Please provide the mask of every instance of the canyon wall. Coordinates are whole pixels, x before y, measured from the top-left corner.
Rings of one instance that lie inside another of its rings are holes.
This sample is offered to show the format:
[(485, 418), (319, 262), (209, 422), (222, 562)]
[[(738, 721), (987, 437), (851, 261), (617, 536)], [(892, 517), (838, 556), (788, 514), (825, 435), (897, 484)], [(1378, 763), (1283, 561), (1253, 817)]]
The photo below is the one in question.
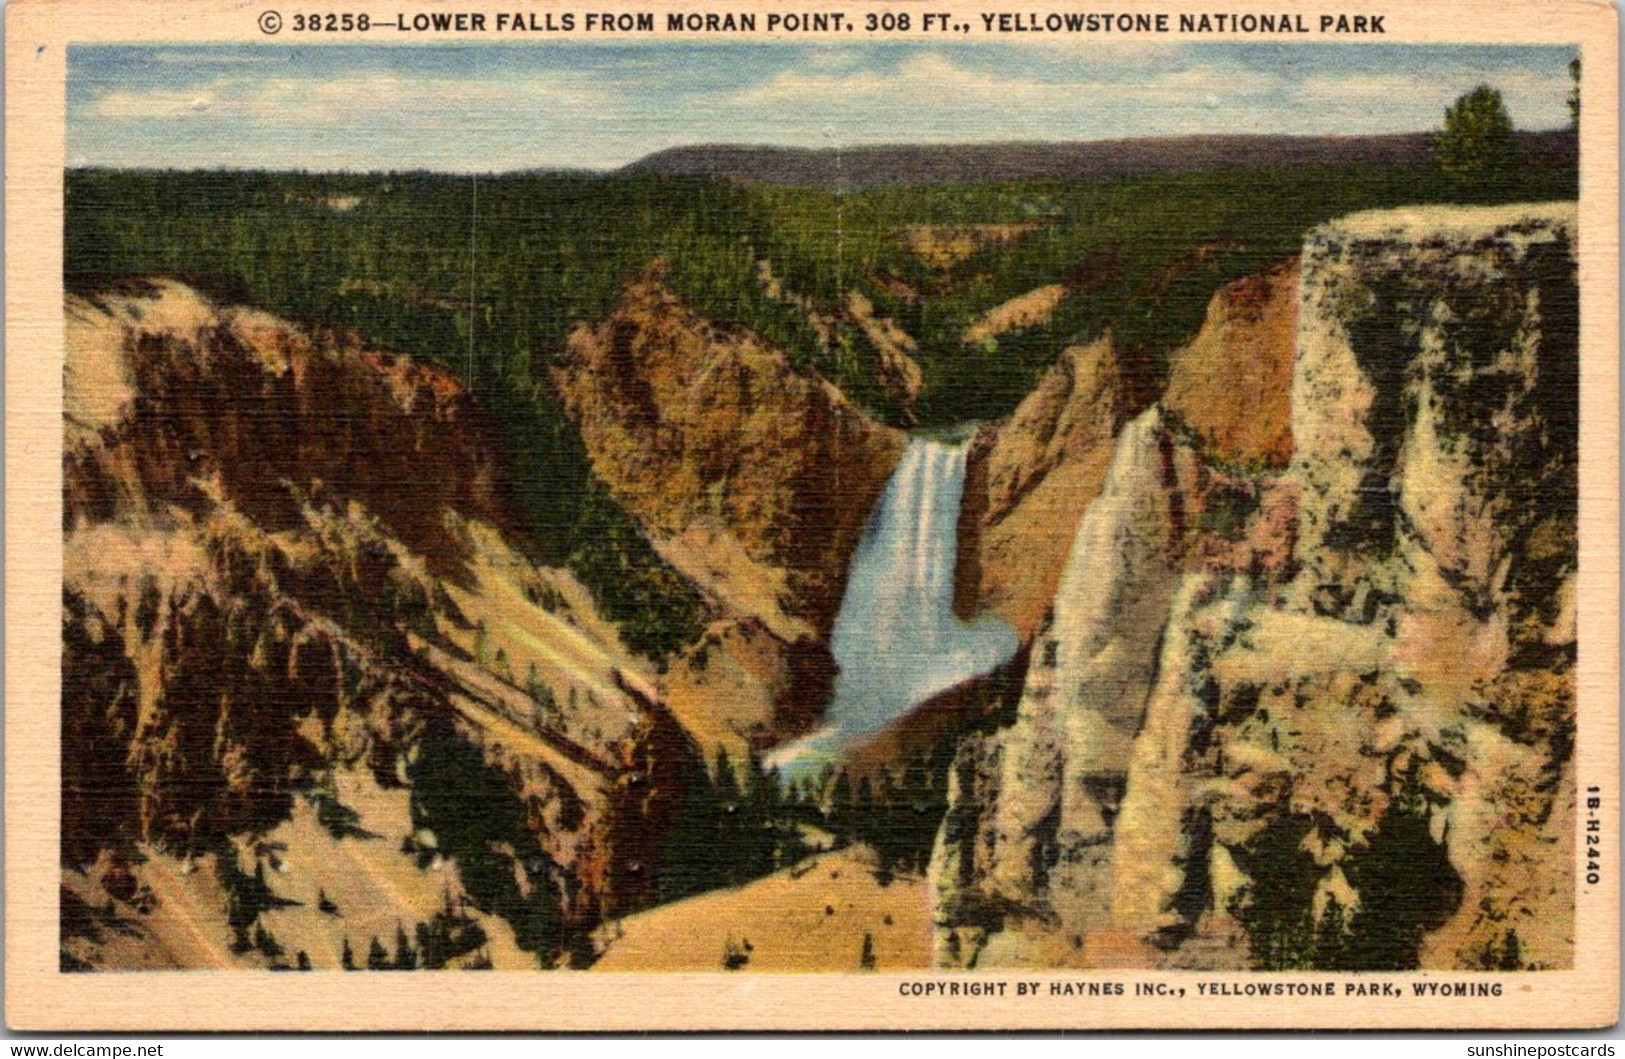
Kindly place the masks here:
[(1005, 423), (981, 430), (971, 442), (956, 574), (956, 610), (967, 619), (989, 610), (1008, 621), (1028, 643), (1041, 623), (1055, 592), (1078, 521), (1101, 489), (1126, 410), (1112, 341), (1108, 335), (1091, 343), (1067, 348)]
[(647, 533), (662, 557), (706, 594), (714, 620), (700, 642), (673, 660), (661, 681), (673, 708), (706, 743), (738, 751), (747, 742), (760, 748), (812, 729), (828, 699), (835, 671), (827, 644), (859, 537), (904, 449), (903, 433), (873, 421), (826, 380), (794, 368), (782, 353), (748, 332), (719, 327), (684, 305), (668, 287), (659, 262), (631, 283), (608, 318), (575, 330), (555, 380), (585, 444), (594, 474)]
[(669, 290), (658, 263), (628, 288), (608, 319), (575, 330), (556, 378), (570, 415), (581, 431), (595, 474), (653, 536), (657, 548), (728, 610), (758, 618), (783, 639), (827, 634), (839, 604), (848, 561), (870, 513), (903, 452), (904, 436), (873, 421), (824, 379), (794, 369), (783, 354), (748, 332), (720, 328), (688, 308)]
[[(650, 674), (567, 572), (533, 565), (502, 514), (495, 457), (470, 396), (444, 373), (255, 311), (216, 305), (175, 281), (151, 281), (68, 298), (65, 372), (62, 716), (64, 966), (292, 965), (296, 952), (322, 967), (365, 958), (369, 940), (422, 927), (416, 950), (439, 959), (534, 967), (578, 956), (569, 948), (609, 912), (641, 902), (663, 812), (700, 770), (699, 751), (662, 708)], [(636, 811), (647, 826), (623, 827), (630, 778), (642, 786)]]
[[(1037, 633), (1056, 595), (1079, 522), (1104, 485), (1118, 436), (1128, 419), (1143, 409), (1132, 396), (1142, 385), (1125, 378), (1113, 337), (1109, 335), (1065, 349), (1008, 421), (983, 428), (973, 440), (961, 534), (956, 607), (967, 619), (989, 609), (1011, 623), (1026, 644)], [(1212, 296), (1203, 325), (1189, 343), (1171, 352), (1161, 404), (1170, 434), (1189, 442), (1214, 466), (1255, 470), (1280, 469), (1292, 452), (1290, 393), (1298, 307), (1298, 262), (1295, 257), (1223, 286)]]
[(1215, 358), (1240, 358), (1259, 379), (1282, 379), (1284, 364), (1232, 346), (1285, 326), (1269, 311), (1242, 325), (1208, 316), (1221, 333), (1175, 370), (1163, 405), (1140, 414), (1118, 435), (1103, 486), (1079, 524), (1013, 725), (962, 747), (933, 864), (941, 966), (1337, 967), (1346, 969), (1563, 967), (1572, 961), (1573, 795), (1578, 336), (1574, 207), (1424, 209), (1354, 215), (1308, 236), (1296, 282), (1274, 273), (1258, 283), (1298, 291), (1288, 424), (1270, 394), (1213, 395)]
[[(340, 964), (397, 925), (445, 966), (590, 963), (605, 923), (714, 883), (695, 807), (718, 751), (762, 750), (816, 728), (835, 679), (828, 641), (853, 553), (906, 441), (753, 334), (709, 322), (674, 296), (658, 263), (633, 279), (608, 317), (576, 328), (553, 378), (597, 478), (707, 606), (704, 633), (661, 664), (634, 654), (569, 572), (535, 565), (504, 505), (500, 464), (473, 399), (448, 375), (333, 333), (214, 303), (175, 281), (136, 282), (68, 298), (64, 419), (63, 765), (64, 967)], [(1299, 257), (1219, 289), (1192, 343), (1171, 353), (1160, 401), (1130, 395), (1111, 335), (1066, 349), (1013, 416), (970, 440), (954, 609), (1010, 621), (1023, 649), (1005, 677), (1024, 685), (1007, 726), (961, 742), (930, 873), (942, 967), (1554, 968), (1571, 962), (1578, 357), (1572, 205), (1358, 214), (1311, 232)]]

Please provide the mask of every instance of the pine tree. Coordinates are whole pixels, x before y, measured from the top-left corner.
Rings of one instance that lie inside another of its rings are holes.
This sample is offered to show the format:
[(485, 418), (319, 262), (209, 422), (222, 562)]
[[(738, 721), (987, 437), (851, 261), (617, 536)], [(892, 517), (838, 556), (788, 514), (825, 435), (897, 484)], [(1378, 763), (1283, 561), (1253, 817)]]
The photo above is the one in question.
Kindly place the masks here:
[(867, 971), (872, 971), (876, 969), (876, 956), (872, 933), (865, 933), (860, 956), (860, 969)]
[(342, 944), (341, 963), (342, 968), (347, 971), (354, 971), (356, 968), (353, 950), (347, 937), (345, 937)]
[(760, 754), (752, 748), (748, 756), (746, 777), (748, 782), (745, 794), (746, 810), (743, 835), (748, 874), (753, 877), (769, 873), (774, 869), (777, 844), (775, 828), (779, 813), (781, 794), (776, 771), (769, 773), (764, 767)]
[(367, 962), (368, 970), (387, 970), (391, 968), (391, 962), (387, 951), (376, 936), (374, 936), (369, 947)]
[(398, 922), (397, 927), (396, 949), (393, 966), (397, 970), (414, 970), (417, 966), (417, 955), (406, 932)]
[(876, 805), (871, 779), (866, 775), (859, 779), (854, 797), (854, 825), (864, 833), (863, 837), (868, 838)]
[(929, 860), (930, 853), (943, 812), (939, 811), (924, 751), (916, 750), (910, 757), (904, 770), (898, 795), (901, 804), (896, 825), (900, 847), (899, 867), (908, 871), (922, 871)]
[(265, 928), (262, 924), (256, 923), (254, 933), (254, 947), (263, 955), (272, 960), (285, 954), (284, 950), (277, 942), (273, 934)]
[(557, 702), (550, 688), (540, 677), (536, 665), (531, 662), (527, 676), (527, 692), (533, 704), (533, 726), (539, 731), (545, 731), (557, 727), (560, 720)]
[(1502, 950), (1497, 961), (1496, 969), (1505, 971), (1520, 970), (1525, 969), (1522, 957), (1522, 946), (1515, 929), (1510, 929), (1504, 939)]
[(1569, 64), (1569, 74), (1573, 83), (1571, 90), (1566, 102), (1570, 113), (1570, 128), (1575, 131), (1579, 130), (1581, 101), (1580, 96), (1581, 72), (1581, 60), (1577, 56)]
[(889, 772), (881, 770), (876, 785), (874, 819), (871, 829), (871, 841), (877, 857), (876, 881), (882, 886), (888, 886), (893, 878), (900, 854), (898, 839), (899, 808), (895, 785)]
[(741, 882), (747, 873), (742, 866), (742, 854), (747, 843), (748, 827), (741, 789), (730, 758), (725, 749), (719, 748), (716, 754), (713, 783), (719, 810), (717, 820), (716, 853), (719, 882), (730, 884)]
[(1316, 929), (1313, 941), (1310, 965), (1315, 968), (1331, 970), (1347, 969), (1349, 958), (1349, 928), (1348, 917), (1341, 903), (1336, 896), (1329, 896)]
[(719, 748), (716, 755), (714, 774), (714, 785), (717, 795), (729, 812), (737, 811), (741, 798), (741, 788), (730, 757), (725, 749)]
[(852, 816), (853, 796), (851, 783), (846, 771), (842, 769), (836, 773), (832, 790), (830, 795), (828, 815), (831, 826), (836, 832), (838, 844), (844, 846), (850, 842), (850, 834), (853, 824)]
[(1443, 129), (1436, 135), (1433, 148), (1436, 161), (1441, 171), (1463, 191), (1476, 192), (1495, 179), (1506, 177), (1516, 158), (1513, 126), (1500, 92), (1485, 83), (1460, 97), (1447, 111)]

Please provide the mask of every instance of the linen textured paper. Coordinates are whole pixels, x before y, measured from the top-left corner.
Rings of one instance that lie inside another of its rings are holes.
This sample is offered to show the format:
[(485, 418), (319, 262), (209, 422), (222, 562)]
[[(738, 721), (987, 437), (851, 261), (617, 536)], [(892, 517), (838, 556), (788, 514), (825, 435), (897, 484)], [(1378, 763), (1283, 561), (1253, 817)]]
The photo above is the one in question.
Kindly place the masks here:
[(7, 20), (7, 1021), (27, 1029), (906, 1029), (1578, 1027), (1612, 1023), (1618, 1004), (1618, 260), (1615, 12), (1606, 5), (1122, 3), (1109, 11), (1050, 3), (344, 3), (21, 1)]

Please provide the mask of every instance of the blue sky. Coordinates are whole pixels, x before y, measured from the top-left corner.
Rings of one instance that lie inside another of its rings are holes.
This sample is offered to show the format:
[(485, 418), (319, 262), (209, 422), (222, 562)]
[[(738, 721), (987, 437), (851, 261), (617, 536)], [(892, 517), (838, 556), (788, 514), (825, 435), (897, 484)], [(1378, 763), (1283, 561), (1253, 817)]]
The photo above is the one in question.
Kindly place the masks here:
[(1094, 139), (1199, 133), (1348, 134), (1435, 129), (1452, 99), (1483, 81), (1501, 89), (1518, 128), (1564, 127), (1571, 47), (1104, 43), (1079, 46), (669, 43), (596, 44), (77, 46), (70, 49), (67, 103), (69, 165), (479, 171), (540, 167), (611, 168), (669, 146), (719, 142), (821, 147), (872, 144)]

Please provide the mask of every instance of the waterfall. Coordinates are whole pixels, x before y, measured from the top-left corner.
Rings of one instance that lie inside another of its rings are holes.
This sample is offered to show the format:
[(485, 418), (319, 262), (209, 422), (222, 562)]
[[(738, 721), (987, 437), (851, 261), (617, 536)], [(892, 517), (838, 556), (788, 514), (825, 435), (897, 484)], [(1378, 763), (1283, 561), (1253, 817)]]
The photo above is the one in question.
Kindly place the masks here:
[(832, 761), (855, 740), (879, 730), (929, 698), (997, 667), (1013, 655), (1019, 644), (1013, 628), (991, 616), (967, 625), (953, 613), (954, 576), (967, 453), (965, 447), (915, 438), (889, 482), (865, 530), (851, 564), (845, 594), (834, 625), (831, 647), (839, 668), (824, 729), (773, 754), (772, 763), (798, 774)]

